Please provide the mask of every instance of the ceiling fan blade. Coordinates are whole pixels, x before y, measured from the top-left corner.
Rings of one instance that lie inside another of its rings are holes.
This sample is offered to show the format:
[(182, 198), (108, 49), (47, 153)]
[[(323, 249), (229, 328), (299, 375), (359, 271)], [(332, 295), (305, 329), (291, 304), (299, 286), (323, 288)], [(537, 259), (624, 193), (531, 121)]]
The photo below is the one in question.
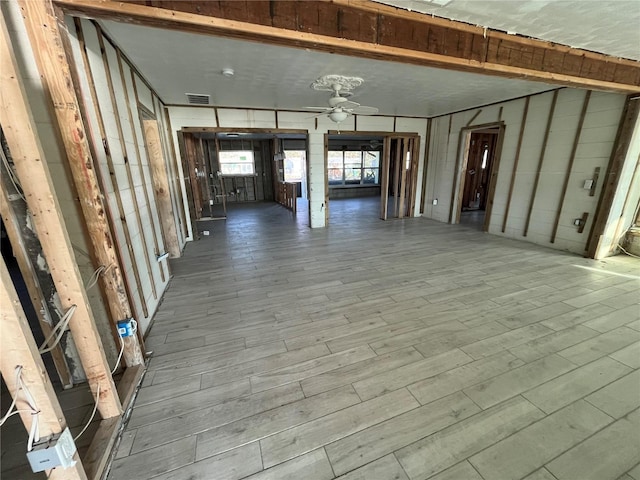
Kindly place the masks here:
[(304, 118), (306, 119), (316, 118), (327, 115), (331, 112), (329, 111), (324, 111), (326, 112), (321, 112), (311, 116), (307, 117)]
[(326, 112), (333, 110), (333, 108), (332, 107), (312, 106), (307, 106), (302, 108), (308, 110), (322, 111), (323, 113)]
[(354, 114), (361, 115), (372, 115), (378, 113), (379, 109), (375, 107), (363, 106), (359, 106), (357, 107), (350, 109), (349, 108), (349, 112)]

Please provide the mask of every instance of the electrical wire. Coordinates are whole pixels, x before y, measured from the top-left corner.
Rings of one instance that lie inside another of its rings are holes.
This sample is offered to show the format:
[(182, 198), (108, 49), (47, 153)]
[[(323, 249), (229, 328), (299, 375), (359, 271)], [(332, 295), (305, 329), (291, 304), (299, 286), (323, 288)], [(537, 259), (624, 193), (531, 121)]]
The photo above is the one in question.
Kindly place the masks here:
[(119, 333), (118, 336), (120, 340), (121, 347), (117, 361), (111, 373), (113, 375), (117, 369), (120, 363), (123, 354), (124, 348), (124, 342), (122, 337)]
[[(33, 418), (30, 429), (27, 447), (28, 451), (33, 450), (33, 443), (39, 440), (39, 411), (33, 397), (27, 387), (22, 380), (22, 364), (15, 367), (16, 377), (15, 383), (16, 387), (16, 390), (11, 404), (8, 411), (0, 421), (0, 426), (4, 424), (8, 418), (15, 414), (28, 412), (32, 414)], [(21, 410), (15, 409), (20, 391), (22, 391), (25, 398), (25, 402), (28, 406), (30, 410)]]
[[(42, 344), (39, 348), (39, 352), (42, 354), (49, 352), (55, 348), (60, 341), (71, 318), (77, 307), (74, 303), (67, 311)], [(49, 342), (54, 336), (56, 337), (53, 343), (48, 346)]]
[(100, 265), (94, 272), (85, 286), (85, 290), (89, 290), (90, 289), (97, 284), (98, 279), (101, 273), (102, 273), (107, 270), (103, 265)]
[(75, 443), (86, 430), (92, 422), (98, 408), (100, 395), (100, 384), (97, 385), (96, 400), (95, 405), (92, 413), (88, 421), (82, 430), (78, 435), (74, 437), (74, 441)]
[(620, 244), (617, 244), (617, 247), (623, 252), (627, 255), (636, 258), (640, 258), (640, 256), (633, 254), (624, 249)]
[(8, 173), (10, 180), (19, 196), (25, 201), (26, 200), (23, 194), (22, 188), (19, 180), (10, 165), (3, 148), (0, 148), (0, 154), (3, 163)]

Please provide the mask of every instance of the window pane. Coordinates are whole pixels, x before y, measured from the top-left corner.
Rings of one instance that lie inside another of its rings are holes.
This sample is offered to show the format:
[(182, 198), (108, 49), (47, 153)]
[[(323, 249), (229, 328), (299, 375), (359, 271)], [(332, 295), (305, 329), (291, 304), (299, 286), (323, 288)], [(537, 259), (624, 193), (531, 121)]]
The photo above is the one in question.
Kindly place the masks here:
[(328, 178), (330, 183), (342, 183), (343, 177), (343, 172), (342, 168), (338, 169), (331, 169), (331, 167), (328, 171)]
[(255, 173), (253, 151), (221, 151), (219, 154), (219, 160), (220, 170), (223, 175), (252, 175)]
[(380, 152), (375, 151), (377, 152), (365, 152), (364, 165), (366, 167), (373, 167), (378, 168), (379, 166), (379, 162)]
[(306, 151), (302, 150), (297, 151), (285, 150), (284, 171), (284, 178), (286, 182), (302, 182), (304, 175), (304, 165), (306, 158)]
[(364, 170), (363, 183), (368, 184), (378, 184), (379, 182), (379, 169), (368, 168)]
[(362, 171), (360, 168), (345, 168), (345, 182), (350, 183), (360, 183)]
[(360, 168), (362, 165), (362, 153), (359, 151), (345, 151), (345, 168), (351, 167), (355, 167)]
[(341, 151), (329, 151), (328, 154), (328, 168), (340, 168), (340, 170), (343, 166), (343, 152)]

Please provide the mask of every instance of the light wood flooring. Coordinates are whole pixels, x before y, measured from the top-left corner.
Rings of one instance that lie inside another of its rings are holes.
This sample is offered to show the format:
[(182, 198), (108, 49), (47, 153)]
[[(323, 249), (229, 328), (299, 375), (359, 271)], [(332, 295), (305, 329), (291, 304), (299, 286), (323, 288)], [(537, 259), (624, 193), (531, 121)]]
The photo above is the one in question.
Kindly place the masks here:
[(622, 256), (599, 261), (482, 233), (474, 227), (454, 226), (423, 219), (380, 221), (376, 218), (377, 201), (332, 200), (330, 228), (309, 230), (304, 212), (297, 216), (274, 204), (232, 206), (227, 221), (199, 222), (199, 229), (211, 233), (188, 245), (182, 258), (171, 261), (174, 276), (146, 343), (154, 353), (108, 479), (203, 480), (251, 479), (294, 480), (407, 480), (521, 480), (640, 480), (640, 261)]

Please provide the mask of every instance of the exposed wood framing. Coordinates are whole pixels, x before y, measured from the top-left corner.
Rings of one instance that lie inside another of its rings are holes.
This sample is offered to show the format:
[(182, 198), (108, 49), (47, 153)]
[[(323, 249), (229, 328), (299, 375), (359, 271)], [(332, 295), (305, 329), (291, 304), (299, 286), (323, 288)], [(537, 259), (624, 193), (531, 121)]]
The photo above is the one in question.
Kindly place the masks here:
[(271, 2), (267, 0), (254, 0), (240, 8), (233, 0), (210, 2), (150, 0), (144, 6), (137, 0), (126, 2), (111, 0), (56, 0), (70, 14), (94, 17), (203, 34), (209, 34), (291, 47), (306, 48), (340, 54), (470, 72), (541, 81), (581, 88), (599, 89), (629, 93), (640, 91), (640, 63), (534, 39), (522, 37), (414, 12), (405, 11), (367, 1), (352, 0)]
[[(18, 388), (15, 370), (17, 366), (21, 366), (21, 380), (29, 389), (39, 413), (35, 418), (25, 406), (23, 393), (18, 394), (20, 400), (17, 404), (23, 424), (28, 431), (33, 421), (37, 418), (40, 437), (45, 438), (63, 431), (66, 426), (66, 421), (34, 339), (29, 325), (12, 282), (4, 260), (0, 258), (0, 326), (0, 369), (3, 378), (12, 396), (16, 396)], [(57, 468), (50, 470), (47, 478), (57, 480), (87, 480), (85, 473), (76, 451), (75, 457), (76, 461), (74, 466), (65, 469)]]
[(399, 138), (396, 142), (395, 151), (395, 158), (393, 178), (393, 194), (394, 198), (393, 207), (393, 217), (398, 217), (398, 201), (400, 181), (400, 174), (401, 176), (400, 166), (402, 162), (402, 148), (401, 141)]
[(190, 221), (192, 229), (192, 239), (195, 240), (199, 239), (199, 235), (196, 222), (196, 211), (191, 178), (189, 170), (188, 156), (185, 143), (187, 134), (185, 134), (181, 131), (177, 132), (179, 150), (181, 159), (184, 178), (184, 191), (187, 198), (188, 212), (190, 217)]
[(406, 163), (407, 154), (411, 154), (412, 150), (412, 138), (407, 138), (402, 141), (402, 153), (400, 169), (400, 189), (399, 208), (397, 214), (398, 218), (404, 218), (406, 215), (406, 200), (408, 171)]
[[(37, 268), (37, 257), (41, 251), (41, 246), (34, 231), (27, 226), (28, 222), (26, 204), (14, 190), (8, 179), (8, 173), (4, 168), (4, 164), (0, 164), (0, 178), (3, 182), (0, 186), (0, 214), (17, 262), (45, 338), (50, 335), (55, 324), (54, 319), (55, 311), (54, 298), (55, 288), (50, 275), (45, 269)], [(60, 343), (50, 353), (62, 385), (66, 388), (73, 387), (73, 379)], [(66, 345), (66, 334), (60, 341)], [(50, 296), (45, 296), (45, 290)]]
[[(143, 247), (143, 255), (153, 299), (157, 299), (157, 290), (147, 247), (146, 237), (140, 216), (138, 196), (134, 183), (124, 137), (123, 128), (114, 87), (114, 81), (111, 75), (110, 64), (101, 29), (97, 26), (98, 37), (105, 73), (115, 119), (118, 132), (118, 136), (125, 165), (125, 169), (128, 186), (136, 206), (134, 210), (136, 222)], [(120, 197), (119, 188), (116, 188), (117, 183), (113, 185), (117, 196)], [(132, 246), (131, 251), (132, 259), (136, 258)], [(138, 262), (133, 261), (134, 271)], [(121, 208), (121, 214), (123, 218), (125, 210)], [(122, 84), (122, 88), (126, 91), (126, 85)], [(111, 178), (115, 180), (115, 173)], [(117, 56), (117, 51), (114, 47), (114, 51)], [(129, 237), (128, 244), (132, 243)], [(148, 316), (147, 312), (144, 317)], [(125, 220), (122, 224), (126, 224)]]
[(586, 257), (597, 258), (600, 254), (600, 246), (607, 224), (620, 177), (631, 142), (634, 128), (640, 114), (640, 98), (628, 98), (621, 119), (611, 155), (604, 178), (604, 183), (595, 213), (594, 220), (589, 235)]
[(412, 139), (412, 146), (411, 167), (409, 183), (408, 216), (413, 217), (415, 212), (415, 204), (417, 191), (418, 169), (419, 163), (420, 137), (418, 136)]
[(522, 143), (523, 141), (527, 118), (530, 100), (530, 97), (526, 97), (520, 128), (516, 150), (514, 162), (506, 205), (505, 213), (501, 230), (504, 233), (506, 229), (510, 208), (512, 198), (517, 174)]
[[(68, 160), (67, 164), (71, 173), (75, 187), (81, 200), (80, 205), (87, 226), (88, 234), (96, 260), (101, 265), (108, 268), (101, 274), (102, 287), (113, 323), (131, 316), (127, 294), (124, 285), (120, 259), (116, 250), (99, 183), (98, 176), (92, 160), (95, 156), (91, 149), (84, 127), (83, 112), (74, 88), (77, 84), (73, 78), (74, 69), (68, 63), (72, 58), (67, 34), (63, 19), (58, 17), (49, 4), (21, 0), (19, 3), (24, 12), (25, 24), (42, 79), (46, 87), (59, 126), (59, 130)], [(124, 360), (127, 365), (135, 365), (145, 362), (139, 343), (133, 338), (125, 340)]]
[[(101, 341), (77, 265), (43, 151), (25, 94), (22, 78), (16, 63), (10, 38), (3, 20), (0, 47), (0, 122), (3, 126), (8, 145), (15, 162), (17, 175), (22, 181), (25, 197), (43, 248), (62, 306), (66, 311), (76, 304), (76, 310), (68, 323), (92, 391), (95, 395), (99, 385), (100, 389), (99, 411), (104, 419), (120, 415), (122, 411)], [(86, 136), (63, 50), (54, 55), (49, 49), (54, 48), (61, 49), (60, 39), (57, 35), (57, 22), (52, 10), (43, 3), (26, 1), (21, 3), (25, 17), (25, 23), (37, 56), (47, 60), (39, 65), (41, 75), (51, 91), (67, 100), (63, 102), (56, 100), (54, 104), (70, 162), (87, 171), (91, 165)], [(99, 190), (94, 182), (94, 192), (82, 199), (94, 209), (93, 202), (100, 201)]]
[[(147, 213), (151, 228), (154, 250), (154, 254), (156, 257), (161, 253), (156, 230), (152, 209), (152, 204), (147, 190), (148, 180), (145, 173), (134, 121), (139, 121), (139, 116), (134, 116), (131, 109), (131, 104), (126, 81), (123, 64), (122, 55), (119, 49), (116, 49), (116, 53), (125, 102), (126, 103), (127, 117), (131, 126), (131, 130), (138, 166), (138, 173), (142, 182), (143, 197), (145, 201)], [(135, 95), (135, 103), (137, 107), (138, 99), (137, 90), (134, 72), (130, 69), (130, 78)], [(166, 282), (163, 263), (158, 261), (158, 266), (162, 282)], [(156, 205), (156, 201), (154, 191), (152, 190), (153, 205)], [(147, 260), (150, 255), (146, 255)], [(142, 222), (140, 224), (142, 228)]]
[[(175, 192), (182, 192), (181, 184), (177, 168), (177, 160), (175, 154), (175, 143), (173, 137), (173, 131), (169, 111), (166, 107), (164, 110), (166, 125), (166, 133), (169, 140), (169, 162), (171, 166), (171, 174)], [(177, 206), (179, 213), (179, 217), (182, 228), (183, 238), (187, 238), (189, 236), (188, 229), (188, 223), (186, 219), (186, 213), (184, 207), (184, 205), (181, 201)]]
[[(120, 264), (123, 265), (122, 252), (128, 251), (133, 264), (132, 269), (141, 306), (142, 312), (136, 312), (136, 317), (140, 319), (140, 313), (147, 317), (148, 311), (142, 288), (139, 274), (133, 253), (131, 238), (127, 224), (122, 213), (124, 208), (119, 194), (118, 185), (108, 140), (102, 114), (102, 109), (100, 105), (85, 44), (83, 31), (80, 21), (76, 19), (75, 23), (85, 70), (93, 105), (96, 112), (98, 127), (103, 144), (107, 166), (116, 201), (117, 211), (112, 211), (108, 201), (106, 205), (110, 213), (108, 217), (112, 231), (116, 231), (115, 223), (116, 219), (120, 220), (125, 238), (125, 246), (120, 241), (117, 235), (113, 235)], [(123, 304), (121, 319), (130, 317), (134, 311), (135, 306), (132, 286), (125, 275), (119, 274), (124, 288), (118, 291), (123, 292), (128, 303)], [(100, 168), (93, 169), (101, 182), (103, 192), (107, 192), (106, 180), (102, 176)], [(125, 355), (128, 355), (129, 343), (132, 339), (131, 335), (125, 339)], [(126, 356), (125, 361), (129, 364)]]
[[(585, 96), (574, 139), (568, 163), (565, 174), (560, 201), (557, 210), (550, 240), (550, 244), (555, 242), (564, 203), (575, 158), (582, 130), (588, 107), (591, 94), (591, 91), (586, 91)], [(582, 223), (578, 233), (581, 233), (584, 229), (584, 223)], [(586, 222), (586, 218), (584, 218), (584, 222)]]
[(555, 90), (553, 96), (548, 116), (547, 123), (544, 135), (539, 158), (536, 170), (536, 174), (530, 198), (526, 221), (523, 233), (523, 236), (527, 236), (534, 205), (543, 164), (546, 152), (546, 148), (552, 125), (559, 90)]
[(380, 218), (387, 221), (388, 211), (388, 194), (390, 178), (390, 167), (391, 145), (391, 137), (385, 137), (383, 143), (383, 151), (381, 167), (382, 170), (381, 175), (381, 207)]
[(423, 214), (425, 210), (425, 205), (427, 188), (428, 172), (429, 163), (430, 157), (431, 135), (432, 123), (433, 121), (430, 117), (427, 121), (427, 127), (425, 137), (425, 150), (422, 181), (421, 193), (420, 206), (419, 210), (420, 214)]
[(156, 199), (164, 240), (165, 247), (172, 258), (180, 257), (181, 251), (178, 239), (178, 235), (174, 217), (169, 180), (162, 150), (159, 130), (157, 120), (143, 117), (142, 120), (146, 147)]

